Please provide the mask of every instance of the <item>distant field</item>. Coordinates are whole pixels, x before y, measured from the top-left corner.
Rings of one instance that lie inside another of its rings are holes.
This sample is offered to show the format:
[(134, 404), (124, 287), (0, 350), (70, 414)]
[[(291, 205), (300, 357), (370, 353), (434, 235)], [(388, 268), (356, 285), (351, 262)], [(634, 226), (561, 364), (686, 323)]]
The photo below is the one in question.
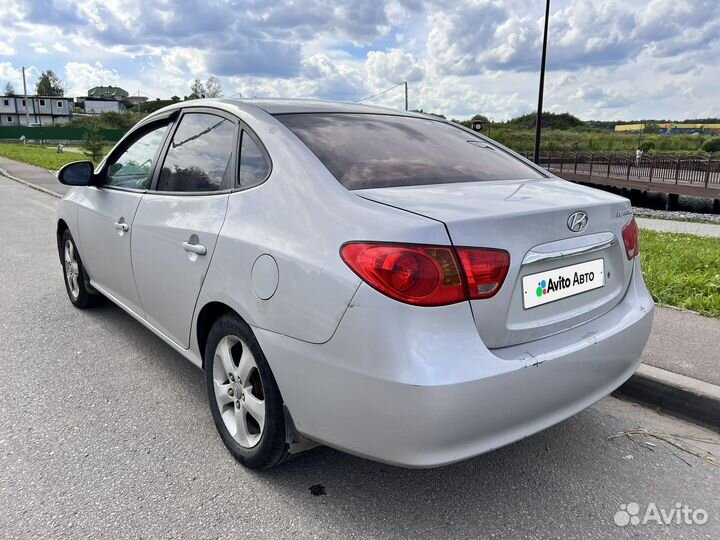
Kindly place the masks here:
[(0, 156), (37, 166), (54, 171), (71, 162), (88, 159), (82, 152), (73, 151), (68, 148), (62, 153), (58, 153), (55, 147), (49, 147), (29, 144), (25, 145), (13, 143), (0, 143)]
[[(570, 130), (561, 130), (543, 129), (541, 143), (542, 151), (560, 151), (564, 150), (586, 152), (619, 152), (634, 153), (638, 146), (640, 139), (638, 134), (618, 134), (606, 131)], [(682, 154), (689, 153), (703, 153), (700, 146), (711, 137), (704, 135), (698, 136), (678, 134), (668, 136), (643, 134), (642, 143), (652, 142), (655, 146), (654, 153)], [(533, 151), (535, 132), (530, 130), (487, 125), (483, 133), (514, 150), (522, 153)]]
[(708, 238), (685, 234), (664, 233), (641, 229), (640, 253), (644, 278), (653, 297), (657, 302), (695, 311), (710, 317), (720, 317), (720, 238)]

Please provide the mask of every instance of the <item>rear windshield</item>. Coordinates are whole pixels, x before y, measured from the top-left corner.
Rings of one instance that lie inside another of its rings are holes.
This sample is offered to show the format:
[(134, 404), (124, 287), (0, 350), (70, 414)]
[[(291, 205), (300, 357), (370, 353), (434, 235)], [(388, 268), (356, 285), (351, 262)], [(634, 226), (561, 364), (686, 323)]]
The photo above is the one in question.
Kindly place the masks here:
[(501, 149), (466, 131), (446, 123), (422, 118), (368, 114), (305, 114), (277, 114), (277, 119), (290, 129), (322, 162), (343, 186), (351, 190), (373, 188), (499, 180), (535, 179), (544, 177), (534, 169)]

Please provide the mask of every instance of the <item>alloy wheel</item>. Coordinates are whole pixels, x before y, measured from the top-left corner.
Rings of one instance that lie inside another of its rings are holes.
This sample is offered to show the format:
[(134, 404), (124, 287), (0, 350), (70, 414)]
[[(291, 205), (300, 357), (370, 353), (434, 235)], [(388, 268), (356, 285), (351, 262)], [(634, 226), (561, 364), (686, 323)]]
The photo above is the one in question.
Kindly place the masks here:
[(213, 361), (213, 385), (216, 402), (226, 429), (239, 445), (246, 448), (252, 448), (258, 444), (264, 431), (266, 411), (265, 396), (257, 364), (249, 346), (239, 337), (230, 335), (221, 339), (216, 348)]
[(71, 240), (67, 239), (65, 243), (64, 250), (64, 255), (65, 275), (69, 290), (73, 298), (78, 299), (80, 292), (79, 279), (80, 275), (79, 266), (74, 246)]

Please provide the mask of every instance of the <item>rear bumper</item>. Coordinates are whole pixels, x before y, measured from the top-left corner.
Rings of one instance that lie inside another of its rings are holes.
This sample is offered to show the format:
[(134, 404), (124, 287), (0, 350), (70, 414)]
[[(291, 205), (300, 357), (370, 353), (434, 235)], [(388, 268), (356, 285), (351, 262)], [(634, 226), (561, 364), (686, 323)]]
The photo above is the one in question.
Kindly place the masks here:
[(382, 462), (411, 467), (433, 467), (459, 461), (516, 441), (572, 416), (613, 391), (635, 372), (651, 329), (654, 306), (636, 263), (631, 284), (622, 302), (606, 314), (579, 327), (526, 344), (490, 351), (481, 342), (468, 307), (460, 304), (438, 308), (419, 308), (396, 303), (362, 285), (332, 339), (323, 345), (311, 344), (262, 330), (255, 330), (298, 430), (311, 439), (348, 452)]

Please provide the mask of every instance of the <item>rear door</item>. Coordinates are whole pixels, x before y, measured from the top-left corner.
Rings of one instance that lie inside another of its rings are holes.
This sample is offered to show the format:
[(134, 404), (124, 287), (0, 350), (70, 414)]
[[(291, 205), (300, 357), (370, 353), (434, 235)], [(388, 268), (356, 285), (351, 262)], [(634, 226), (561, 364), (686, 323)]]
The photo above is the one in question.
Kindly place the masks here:
[(155, 164), (169, 127), (169, 120), (163, 120), (140, 129), (115, 149), (106, 161), (100, 174), (101, 179), (98, 185), (86, 188), (78, 207), (78, 234), (83, 261), (93, 282), (133, 311), (142, 312), (133, 276), (131, 257), (132, 224), (140, 201), (150, 184)]
[(183, 113), (172, 136), (153, 187), (143, 198), (137, 211), (133, 225), (132, 262), (138, 291), (148, 321), (176, 343), (184, 348), (188, 348), (191, 323), (196, 301), (216, 245), (218, 235), (225, 218), (229, 193), (236, 183), (238, 154), (238, 123), (234, 118), (213, 110), (203, 109), (189, 109)]

